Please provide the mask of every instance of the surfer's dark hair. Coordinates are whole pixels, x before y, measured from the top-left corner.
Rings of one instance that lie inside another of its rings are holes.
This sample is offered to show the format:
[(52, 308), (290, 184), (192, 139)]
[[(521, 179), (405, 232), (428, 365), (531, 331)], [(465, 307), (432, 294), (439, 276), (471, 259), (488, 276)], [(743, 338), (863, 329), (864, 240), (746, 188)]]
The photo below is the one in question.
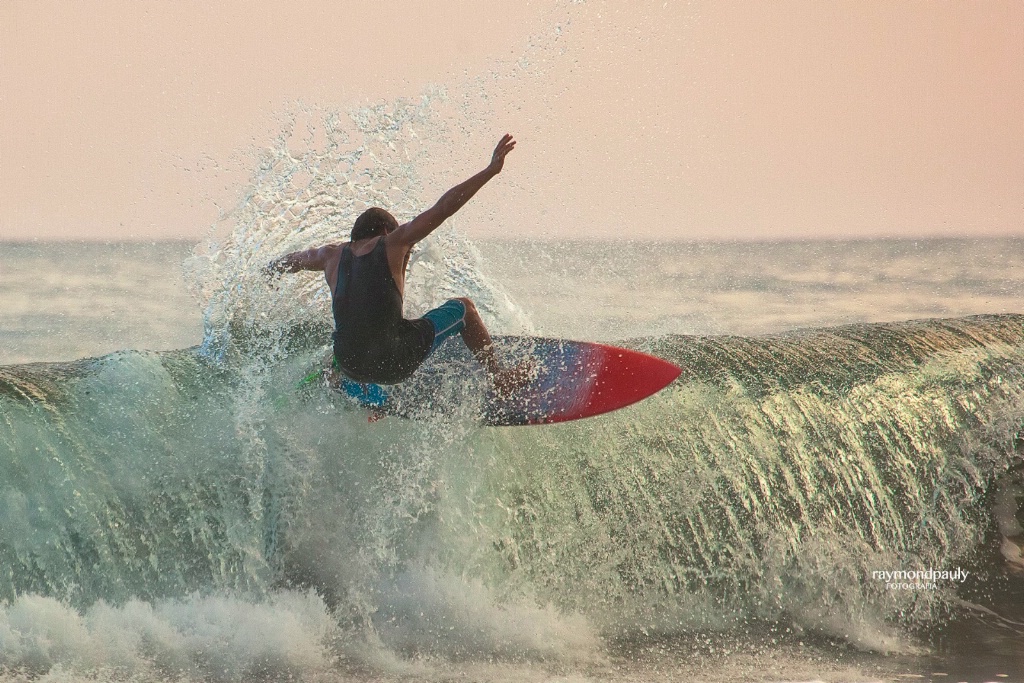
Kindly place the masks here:
[(355, 221), (350, 237), (351, 241), (357, 241), (385, 234), (398, 227), (398, 221), (387, 211), (378, 207), (373, 207), (363, 212)]

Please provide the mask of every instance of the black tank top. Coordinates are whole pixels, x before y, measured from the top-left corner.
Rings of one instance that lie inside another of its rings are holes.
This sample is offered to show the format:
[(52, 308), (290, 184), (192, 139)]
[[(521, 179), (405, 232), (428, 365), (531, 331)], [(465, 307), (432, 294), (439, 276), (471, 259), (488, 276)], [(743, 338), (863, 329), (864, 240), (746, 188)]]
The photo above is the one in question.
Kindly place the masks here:
[(383, 384), (393, 384), (407, 379), (426, 357), (433, 343), (434, 333), (433, 325), (428, 319), (406, 320), (403, 316), (403, 300), (390, 270), (384, 240), (382, 236), (370, 252), (356, 257), (348, 244), (342, 250), (332, 308), (335, 320), (334, 353), (340, 367), (347, 376), (356, 381)]

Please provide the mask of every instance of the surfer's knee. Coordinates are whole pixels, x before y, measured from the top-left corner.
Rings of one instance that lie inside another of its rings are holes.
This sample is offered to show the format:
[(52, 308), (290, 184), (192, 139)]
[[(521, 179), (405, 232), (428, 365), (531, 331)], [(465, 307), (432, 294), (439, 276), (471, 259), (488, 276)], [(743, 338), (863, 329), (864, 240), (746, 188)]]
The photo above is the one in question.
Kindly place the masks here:
[(473, 301), (466, 297), (458, 297), (454, 300), (461, 302), (465, 307), (467, 317), (479, 315), (478, 314), (476, 307)]

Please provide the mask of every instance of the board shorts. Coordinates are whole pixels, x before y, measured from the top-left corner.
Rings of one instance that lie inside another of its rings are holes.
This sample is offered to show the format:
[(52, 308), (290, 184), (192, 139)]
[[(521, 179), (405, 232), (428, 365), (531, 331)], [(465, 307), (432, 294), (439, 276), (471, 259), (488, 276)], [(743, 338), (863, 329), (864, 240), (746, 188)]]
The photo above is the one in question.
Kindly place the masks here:
[(433, 342), (428, 355), (437, 349), (443, 341), (461, 332), (465, 328), (466, 306), (462, 301), (457, 299), (451, 299), (440, 306), (425, 313), (422, 317), (428, 320), (433, 324), (435, 332)]

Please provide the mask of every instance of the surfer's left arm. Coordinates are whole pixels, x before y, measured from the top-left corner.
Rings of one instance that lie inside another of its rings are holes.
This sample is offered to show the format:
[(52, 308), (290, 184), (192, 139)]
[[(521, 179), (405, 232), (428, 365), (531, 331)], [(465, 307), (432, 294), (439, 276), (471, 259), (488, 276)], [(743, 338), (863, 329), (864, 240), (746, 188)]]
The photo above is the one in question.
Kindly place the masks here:
[(317, 271), (324, 270), (330, 245), (322, 247), (289, 253), (270, 262), (267, 267), (268, 271), (274, 274), (287, 272), (291, 273), (303, 270), (312, 270)]

